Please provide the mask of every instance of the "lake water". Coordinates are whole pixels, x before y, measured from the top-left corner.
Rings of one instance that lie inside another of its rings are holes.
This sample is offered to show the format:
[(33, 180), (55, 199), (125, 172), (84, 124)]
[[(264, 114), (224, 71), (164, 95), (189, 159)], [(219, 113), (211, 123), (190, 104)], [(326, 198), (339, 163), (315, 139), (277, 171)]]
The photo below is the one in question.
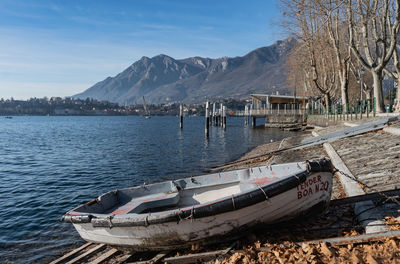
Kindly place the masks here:
[(251, 149), (260, 144), (278, 140), (293, 134), (276, 129), (253, 129), (243, 126), (243, 118), (227, 118), (227, 130), (211, 126), (209, 140), (204, 137), (204, 117), (185, 117), (183, 131), (179, 129), (178, 117), (153, 117), (149, 119), (131, 116), (113, 117), (45, 117), (15, 117), (11, 119), (0, 118), (0, 262), (8, 261), (19, 263), (46, 262), (82, 241), (72, 225), (58, 221), (66, 211), (107, 191), (118, 188), (123, 188), (148, 183), (202, 174), (202, 170), (236, 159)]

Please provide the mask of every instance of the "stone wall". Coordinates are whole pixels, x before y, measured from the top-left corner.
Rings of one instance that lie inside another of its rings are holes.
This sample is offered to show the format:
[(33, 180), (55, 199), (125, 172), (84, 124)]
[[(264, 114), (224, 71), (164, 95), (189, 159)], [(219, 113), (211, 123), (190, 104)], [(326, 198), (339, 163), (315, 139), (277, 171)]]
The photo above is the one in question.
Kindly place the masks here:
[(310, 125), (315, 126), (326, 127), (336, 125), (344, 123), (343, 122), (342, 120), (334, 120), (333, 118), (331, 119), (326, 118), (326, 116), (322, 115), (312, 115), (307, 117), (307, 124)]
[(290, 127), (300, 126), (306, 124), (307, 122), (307, 116), (300, 114), (283, 114), (275, 115), (277, 114), (274, 114), (270, 115), (266, 115), (265, 127), (277, 127), (281, 128)]

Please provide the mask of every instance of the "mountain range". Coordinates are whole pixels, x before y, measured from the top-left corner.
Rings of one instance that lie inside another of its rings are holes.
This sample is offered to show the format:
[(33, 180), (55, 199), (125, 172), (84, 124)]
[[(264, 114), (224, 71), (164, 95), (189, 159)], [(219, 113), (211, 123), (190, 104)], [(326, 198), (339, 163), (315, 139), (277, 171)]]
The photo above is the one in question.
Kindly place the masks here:
[(286, 82), (287, 74), (285, 67), (286, 61), (291, 51), (295, 47), (297, 40), (291, 37), (282, 41), (278, 41), (270, 46), (259, 48), (250, 52), (244, 56), (231, 58), (225, 57), (215, 59), (198, 57), (192, 57), (184, 59), (176, 59), (162, 54), (151, 58), (143, 57), (114, 77), (109, 77), (95, 84), (83, 92), (72, 97), (79, 98), (93, 98), (99, 100), (105, 100), (122, 104), (141, 103), (143, 95), (148, 103), (170, 103), (174, 102), (195, 103), (203, 103), (207, 100), (216, 100), (224, 98), (243, 99), (248, 98), (250, 93), (270, 93), (278, 91), (282, 94), (289, 93), (289, 88)]

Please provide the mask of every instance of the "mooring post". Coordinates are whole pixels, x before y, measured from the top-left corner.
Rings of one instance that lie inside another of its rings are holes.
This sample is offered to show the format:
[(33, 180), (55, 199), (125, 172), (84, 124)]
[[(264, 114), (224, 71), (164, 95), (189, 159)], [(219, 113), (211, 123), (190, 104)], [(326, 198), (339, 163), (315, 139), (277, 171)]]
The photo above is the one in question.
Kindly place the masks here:
[(223, 106), (223, 128), (226, 129), (226, 106)]
[(245, 105), (244, 115), (245, 121), (245, 126), (249, 125), (248, 124), (248, 120), (249, 112), (248, 105)]
[(222, 103), (220, 105), (220, 126), (223, 127), (223, 109), (224, 107)]
[(214, 101), (213, 105), (212, 114), (212, 125), (214, 125), (215, 127), (216, 123), (216, 104)]
[(255, 128), (256, 126), (256, 116), (252, 116), (252, 128)]
[(217, 126), (218, 126), (219, 120), (219, 108), (218, 110), (216, 106), (215, 119), (214, 125)]
[(180, 119), (180, 129), (183, 129), (183, 106), (181, 103), (180, 108), (180, 115), (179, 113)]
[(209, 135), (209, 126), (210, 122), (209, 111), (209, 103), (207, 100), (206, 104), (205, 115), (205, 134), (207, 138)]

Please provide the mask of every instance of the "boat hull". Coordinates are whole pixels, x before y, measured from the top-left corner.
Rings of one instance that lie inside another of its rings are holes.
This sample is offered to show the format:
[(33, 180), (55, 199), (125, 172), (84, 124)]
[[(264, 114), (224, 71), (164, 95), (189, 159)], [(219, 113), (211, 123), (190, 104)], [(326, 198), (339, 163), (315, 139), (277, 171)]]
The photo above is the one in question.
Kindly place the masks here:
[(289, 220), (294, 218), (316, 207), (321, 210), (328, 206), (330, 200), (332, 187), (332, 173), (328, 172), (315, 172), (308, 175), (306, 181), (300, 184), (296, 187), (263, 201), (244, 208), (210, 216), (198, 218), (188, 218), (177, 221), (156, 224), (152, 224), (147, 226), (122, 226), (100, 227), (93, 226), (92, 223), (74, 223), (75, 228), (83, 239), (91, 242), (104, 243), (137, 251), (150, 250), (164, 250), (188, 247), (193, 244), (208, 244), (216, 242), (223, 238), (240, 236), (242, 231), (262, 224), (266, 225)]

